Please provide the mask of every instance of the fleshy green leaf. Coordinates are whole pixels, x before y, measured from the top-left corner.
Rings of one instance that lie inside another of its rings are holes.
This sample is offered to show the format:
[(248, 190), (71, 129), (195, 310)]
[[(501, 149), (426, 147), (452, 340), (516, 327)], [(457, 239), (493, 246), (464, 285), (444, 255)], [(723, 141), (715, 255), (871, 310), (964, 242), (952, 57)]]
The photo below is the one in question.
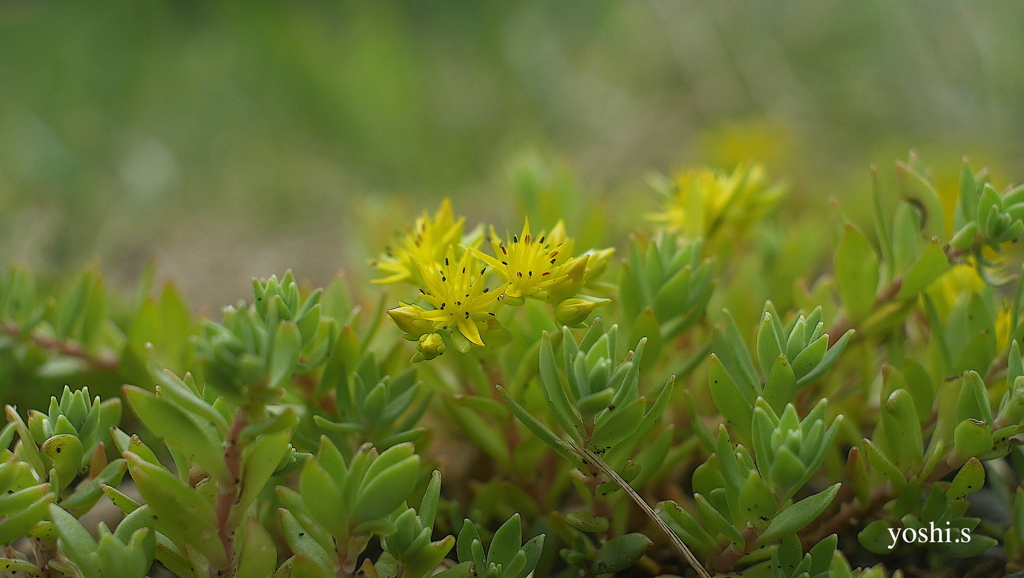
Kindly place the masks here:
[(642, 557), (652, 542), (648, 537), (640, 533), (629, 533), (611, 539), (599, 548), (594, 558), (593, 565), (594, 572), (597, 574), (616, 573), (627, 569)]
[(835, 275), (842, 302), (850, 318), (857, 320), (865, 318), (874, 305), (879, 278), (878, 258), (873, 248), (861, 232), (854, 226), (848, 223), (835, 253), (834, 262)]
[(771, 522), (766, 530), (757, 540), (757, 545), (764, 545), (769, 544), (787, 535), (796, 533), (808, 525), (824, 511), (832, 501), (837, 493), (841, 484), (837, 483), (822, 491), (798, 502), (781, 511)]
[(945, 254), (938, 240), (933, 240), (912, 265), (904, 277), (895, 299), (900, 300), (916, 297), (923, 290), (945, 272), (948, 262)]

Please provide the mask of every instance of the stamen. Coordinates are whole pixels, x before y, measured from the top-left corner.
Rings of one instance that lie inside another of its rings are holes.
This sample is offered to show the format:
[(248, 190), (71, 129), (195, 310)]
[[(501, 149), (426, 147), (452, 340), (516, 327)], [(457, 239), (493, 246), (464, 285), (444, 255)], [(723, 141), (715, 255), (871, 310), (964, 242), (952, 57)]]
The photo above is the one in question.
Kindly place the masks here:
[(543, 236), (539, 239), (539, 243), (543, 244), (544, 243), (545, 243), (546, 238), (547, 237)]
[(504, 245), (501, 245), (500, 248), (503, 254), (507, 255), (507, 251)]
[(541, 276), (546, 276), (550, 275), (550, 274), (549, 270), (548, 272), (544, 272)]
[(446, 257), (444, 261), (446, 266), (449, 266), (449, 259)]
[(486, 272), (486, 267), (482, 269), (480, 275), (484, 275)]
[(524, 277), (523, 276), (522, 272), (517, 272), (517, 276), (520, 278)]
[(514, 235), (513, 236), (513, 241), (514, 243), (518, 243), (519, 241), (518, 236)]
[(442, 303), (440, 309), (443, 310), (445, 309), (446, 305), (446, 303)]
[(524, 240), (525, 244), (530, 244), (531, 242), (531, 236), (529, 235), (525, 235)]
[(484, 288), (482, 292), (483, 293), (487, 293), (489, 292), (489, 288)]

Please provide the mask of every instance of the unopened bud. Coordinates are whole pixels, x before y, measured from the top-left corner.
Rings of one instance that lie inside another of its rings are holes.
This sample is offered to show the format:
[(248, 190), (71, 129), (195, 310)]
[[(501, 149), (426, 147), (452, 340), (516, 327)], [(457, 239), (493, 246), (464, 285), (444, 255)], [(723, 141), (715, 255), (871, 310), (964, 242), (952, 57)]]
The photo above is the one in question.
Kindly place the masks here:
[(557, 305), (555, 312), (555, 316), (558, 323), (564, 325), (575, 326), (583, 322), (594, 310), (598, 303), (579, 298), (571, 298), (564, 300)]
[(419, 343), (417, 349), (422, 355), (424, 360), (430, 360), (444, 353), (446, 347), (442, 338), (438, 333), (429, 333), (422, 335), (419, 339)]
[(583, 287), (586, 270), (590, 255), (584, 255), (566, 262), (562, 267), (557, 278), (548, 288), (548, 302), (553, 304), (560, 303), (578, 294)]
[(422, 335), (434, 332), (434, 323), (424, 318), (422, 314), (426, 311), (417, 305), (404, 305), (386, 312), (400, 329), (401, 329), (408, 339), (417, 339)]

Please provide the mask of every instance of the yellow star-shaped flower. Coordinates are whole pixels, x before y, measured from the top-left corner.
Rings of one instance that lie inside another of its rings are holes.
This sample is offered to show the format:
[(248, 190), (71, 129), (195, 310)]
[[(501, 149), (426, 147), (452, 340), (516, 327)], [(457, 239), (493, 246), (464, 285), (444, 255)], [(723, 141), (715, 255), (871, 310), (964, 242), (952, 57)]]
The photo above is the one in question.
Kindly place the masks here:
[(423, 298), (435, 308), (422, 314), (423, 318), (431, 320), (440, 328), (457, 328), (470, 342), (484, 347), (476, 322), (485, 320), (494, 314), (487, 309), (494, 304), (498, 296), (498, 292), (490, 292), (485, 283), (487, 272), (486, 268), (477, 271), (473, 253), (469, 250), (463, 251), (460, 259), (456, 260), (453, 249), (449, 248), (441, 264), (430, 267), (420, 265), (420, 274), (424, 282)]

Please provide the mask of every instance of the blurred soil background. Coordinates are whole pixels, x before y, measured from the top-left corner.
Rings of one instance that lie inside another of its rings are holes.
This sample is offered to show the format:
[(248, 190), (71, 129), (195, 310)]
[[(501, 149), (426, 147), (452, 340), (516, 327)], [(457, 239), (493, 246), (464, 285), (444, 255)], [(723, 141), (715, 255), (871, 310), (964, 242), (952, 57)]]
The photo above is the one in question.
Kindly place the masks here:
[(513, 193), (526, 179), (577, 191), (564, 211), (570, 233), (605, 228), (620, 240), (658, 203), (644, 177), (702, 164), (728, 168), (744, 158), (760, 160), (792, 186), (784, 211), (828, 211), (829, 197), (842, 197), (846, 214), (866, 214), (870, 163), (888, 178), (892, 162), (914, 147), (935, 171), (938, 185), (954, 190), (961, 156), (968, 154), (975, 168), (990, 164), (998, 186), (1024, 181), (1024, 13), (1019, 2), (759, 0), (613, 2), (605, 0), (490, 2), (463, 0), (413, 2), (301, 1), (297, 2), (108, 0), (104, 2), (6, 0), (0, 4), (0, 260), (27, 262), (40, 277), (54, 279), (97, 258), (111, 284), (131, 288), (154, 257), (159, 278), (174, 278), (196, 309), (213, 310), (250, 294), (250, 279), (294, 269), (297, 277), (320, 287), (342, 269), (358, 280), (371, 277), (364, 260), (381, 250), (395, 231), (448, 195), (470, 226), (485, 219), (512, 227), (531, 201)]

